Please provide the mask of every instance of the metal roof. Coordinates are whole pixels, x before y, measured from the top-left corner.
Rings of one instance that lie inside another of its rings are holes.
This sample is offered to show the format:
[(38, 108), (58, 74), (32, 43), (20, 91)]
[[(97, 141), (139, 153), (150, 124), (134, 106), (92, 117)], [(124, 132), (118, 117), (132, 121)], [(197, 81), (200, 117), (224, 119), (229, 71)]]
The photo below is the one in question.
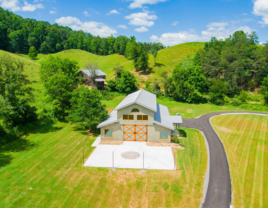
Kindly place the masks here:
[(133, 104), (138, 104), (155, 112), (157, 111), (156, 95), (144, 90), (140, 90), (138, 91), (137, 91), (128, 95), (115, 109), (118, 110)]
[(154, 123), (164, 127), (168, 128), (172, 130), (174, 130), (174, 125), (172, 124), (178, 124), (182, 123), (182, 119), (181, 116), (170, 116), (170, 115), (169, 111), (167, 107), (160, 104), (157, 104), (157, 110), (154, 114)]
[[(100, 70), (98, 68), (96, 71), (96, 75), (99, 76), (106, 76), (106, 74)], [(82, 72), (89, 76), (91, 76), (91, 71), (89, 70), (83, 69), (85, 70), (81, 70)]]
[(113, 110), (109, 115), (108, 119), (100, 123), (97, 127), (98, 128), (102, 128), (100, 127), (106, 126), (110, 124), (112, 124), (116, 122), (117, 122), (117, 111), (115, 110)]
[(108, 119), (98, 125), (97, 128), (100, 128), (114, 123), (118, 121), (117, 114), (117, 110), (125, 107), (135, 103), (139, 104), (144, 107), (145, 107), (154, 111), (154, 123), (161, 126), (165, 127), (169, 129), (174, 130), (174, 124), (178, 124), (182, 123), (182, 119), (181, 116), (171, 116), (167, 107), (163, 105), (156, 103), (156, 96), (153, 94), (144, 90), (140, 90), (138, 91), (128, 95), (110, 114)]
[(96, 83), (97, 82), (105, 81), (105, 79), (99, 78), (95, 79)]

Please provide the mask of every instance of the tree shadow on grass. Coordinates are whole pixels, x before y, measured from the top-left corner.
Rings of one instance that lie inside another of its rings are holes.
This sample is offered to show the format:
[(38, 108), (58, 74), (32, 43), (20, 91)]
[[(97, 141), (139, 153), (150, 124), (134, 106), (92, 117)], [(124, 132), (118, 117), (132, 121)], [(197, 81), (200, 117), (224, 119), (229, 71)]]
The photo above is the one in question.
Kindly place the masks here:
[(30, 134), (43, 134), (60, 130), (63, 127), (54, 126), (54, 122), (51, 120), (45, 120), (47, 121), (42, 120), (44, 121), (39, 121), (27, 124), (27, 126), (20, 126), (16, 129), (19, 131), (19, 136), (18, 133), (14, 131), (16, 130), (11, 130), (7, 133), (1, 126), (0, 129), (0, 140), (1, 144), (0, 149), (0, 168), (10, 164), (13, 158), (10, 154), (10, 153), (14, 152), (18, 152), (27, 151), (37, 146), (34, 142), (22, 137), (26, 137)]
[(182, 137), (187, 138), (187, 134), (184, 130), (180, 129), (179, 132), (179, 136)]
[(3, 166), (4, 167), (10, 164), (12, 159), (12, 156), (10, 155), (8, 155), (0, 153), (0, 170)]
[(164, 64), (160, 63), (155, 63), (154, 67), (158, 67), (165, 66)]
[(26, 139), (18, 139), (5, 145), (0, 147), (0, 168), (4, 167), (10, 164), (13, 158), (11, 154), (9, 153), (14, 152), (18, 152), (25, 151), (29, 150), (35, 146), (36, 145), (32, 142)]

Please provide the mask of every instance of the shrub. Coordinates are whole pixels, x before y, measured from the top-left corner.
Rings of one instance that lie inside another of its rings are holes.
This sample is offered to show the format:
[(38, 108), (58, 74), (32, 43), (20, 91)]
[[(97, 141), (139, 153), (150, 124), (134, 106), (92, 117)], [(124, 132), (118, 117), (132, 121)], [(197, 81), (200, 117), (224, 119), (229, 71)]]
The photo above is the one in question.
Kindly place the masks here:
[(238, 100), (242, 103), (246, 103), (249, 99), (250, 96), (249, 96), (248, 92), (244, 91), (241, 91), (238, 97)]
[(212, 85), (210, 87), (210, 101), (215, 104), (218, 105), (224, 105), (224, 99), (228, 91), (228, 89), (225, 82), (224, 81), (219, 79), (217, 81), (216, 79), (212, 81)]

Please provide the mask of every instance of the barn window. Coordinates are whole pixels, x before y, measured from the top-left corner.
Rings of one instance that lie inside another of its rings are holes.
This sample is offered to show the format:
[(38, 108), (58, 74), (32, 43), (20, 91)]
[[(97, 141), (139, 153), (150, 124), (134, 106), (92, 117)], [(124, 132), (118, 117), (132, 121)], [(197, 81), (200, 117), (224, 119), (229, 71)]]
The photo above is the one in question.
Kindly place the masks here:
[(133, 108), (131, 112), (139, 112), (139, 109), (135, 108)]
[(168, 132), (166, 131), (161, 131), (160, 134), (160, 139), (168, 139)]
[(104, 131), (105, 133), (105, 137), (110, 138), (112, 138), (112, 130), (105, 129)]
[(148, 121), (148, 115), (137, 115), (137, 120), (142, 121)]
[(134, 116), (132, 115), (124, 114), (123, 116), (123, 120), (134, 120)]

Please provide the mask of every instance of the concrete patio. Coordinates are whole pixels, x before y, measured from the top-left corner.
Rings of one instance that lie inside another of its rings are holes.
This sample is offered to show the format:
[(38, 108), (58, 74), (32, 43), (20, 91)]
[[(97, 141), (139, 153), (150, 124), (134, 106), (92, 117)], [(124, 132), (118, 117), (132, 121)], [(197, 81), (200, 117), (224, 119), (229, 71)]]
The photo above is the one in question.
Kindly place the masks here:
[[(163, 147), (147, 146), (145, 142), (130, 142), (126, 141), (121, 145), (99, 145), (97, 141), (93, 143), (96, 148), (92, 153), (83, 166), (97, 167), (118, 168), (125, 168), (142, 169), (146, 169), (169, 170), (174, 170), (174, 159), (171, 147)], [(142, 159), (144, 154), (144, 160)]]

